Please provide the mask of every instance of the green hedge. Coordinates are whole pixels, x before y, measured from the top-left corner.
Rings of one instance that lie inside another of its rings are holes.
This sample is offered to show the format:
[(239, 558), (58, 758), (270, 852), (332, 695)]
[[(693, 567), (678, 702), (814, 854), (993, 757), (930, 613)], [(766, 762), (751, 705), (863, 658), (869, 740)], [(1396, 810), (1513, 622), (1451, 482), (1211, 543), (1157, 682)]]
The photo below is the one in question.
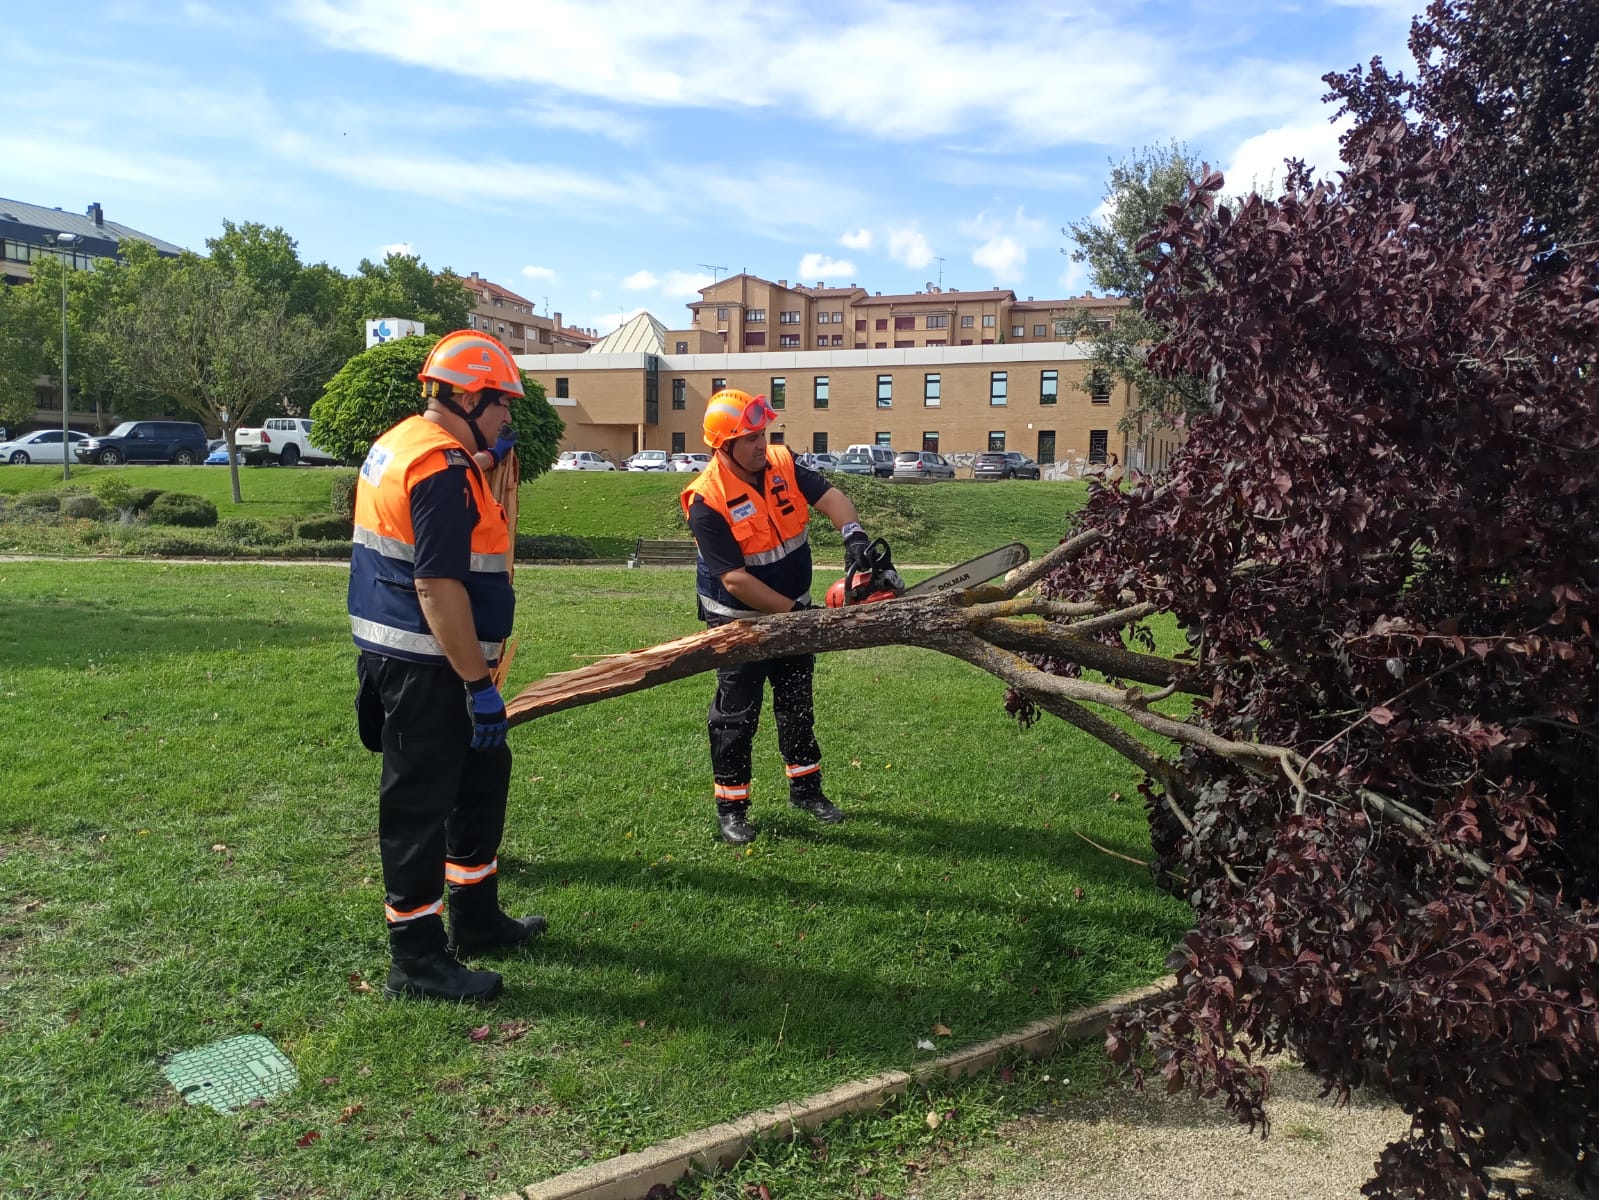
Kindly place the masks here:
[(343, 541), (347, 543), (351, 540), (353, 532), (353, 522), (349, 516), (327, 516), (302, 519), (295, 525), (294, 534), (297, 539), (315, 541)]
[(255, 546), (277, 546), (289, 541), (293, 536), (292, 521), (280, 520), (276, 521), (245, 517), (223, 517), (217, 523), (217, 532), (219, 536), (244, 544)]
[(61, 504), (61, 498), (54, 493), (33, 492), (20, 494), (13, 499), (12, 504), (17, 510), (32, 510), (56, 512), (60, 510)]
[(188, 494), (167, 492), (159, 494), (148, 507), (148, 519), (153, 524), (196, 528), (217, 526), (218, 514), (215, 504), (206, 498)]
[(87, 494), (78, 494), (64, 497), (60, 506), (60, 510), (64, 516), (85, 519), (97, 519), (104, 514), (104, 506), (99, 496)]
[(357, 470), (340, 469), (335, 471), (331, 486), (331, 508), (333, 513), (353, 519), (355, 507), (355, 492), (359, 474)]

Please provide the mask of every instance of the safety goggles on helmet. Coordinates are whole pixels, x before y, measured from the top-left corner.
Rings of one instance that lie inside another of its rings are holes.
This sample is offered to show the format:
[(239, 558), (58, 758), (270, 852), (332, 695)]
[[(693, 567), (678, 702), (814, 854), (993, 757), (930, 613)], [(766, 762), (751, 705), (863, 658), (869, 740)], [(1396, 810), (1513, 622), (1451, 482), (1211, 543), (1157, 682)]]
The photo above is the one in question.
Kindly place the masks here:
[(711, 396), (704, 422), (704, 442), (714, 450), (737, 438), (761, 431), (778, 419), (778, 415), (764, 395), (753, 396), (736, 389), (724, 389)]

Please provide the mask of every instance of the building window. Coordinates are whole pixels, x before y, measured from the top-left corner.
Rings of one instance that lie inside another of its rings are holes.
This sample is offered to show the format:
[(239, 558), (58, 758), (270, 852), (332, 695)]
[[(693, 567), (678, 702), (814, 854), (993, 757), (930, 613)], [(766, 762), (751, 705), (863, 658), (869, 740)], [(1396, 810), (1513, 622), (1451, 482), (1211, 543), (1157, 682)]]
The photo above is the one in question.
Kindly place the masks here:
[(686, 453), (686, 434), (680, 431), (671, 433), (671, 452), (674, 454)]
[(1011, 327), (1011, 335), (1015, 338), (1021, 338), (1025, 336), (1025, 326), (1018, 324)]
[(780, 445), (784, 444), (785, 435), (782, 430), (771, 430), (769, 433), (769, 440), (771, 444)]
[(988, 432), (988, 451), (993, 452), (1001, 452), (1005, 450), (1006, 434), (1004, 430), (998, 430)]
[(894, 319), (894, 328), (896, 331), (905, 330), (913, 330), (915, 327), (915, 320), (914, 316), (896, 316)]
[(936, 431), (924, 431), (922, 438), (922, 451), (935, 454), (939, 452), (939, 433)]
[(995, 344), (993, 338), (983, 338), (980, 342), (981, 345), (991, 345)]
[(878, 374), (877, 379), (876, 395), (878, 408), (888, 408), (892, 406), (892, 382), (893, 378), (891, 374)]
[(929, 339), (925, 344), (929, 347), (947, 346), (948, 342), (947, 339)]
[(878, 446), (888, 447), (892, 448), (892, 437), (891, 433), (885, 432), (877, 432), (874, 436), (874, 444)]
[(1089, 460), (1093, 463), (1103, 464), (1107, 461), (1108, 443), (1108, 431), (1103, 429), (1090, 430), (1089, 443)]
[(728, 307), (718, 307), (716, 311), (716, 319), (719, 321), (726, 321), (728, 318)]
[(894, 348), (914, 348), (915, 344), (914, 339), (902, 339), (894, 341)]
[(843, 343), (843, 335), (839, 334), (831, 335), (830, 344), (833, 346), (842, 347)]
[(974, 317), (971, 315), (963, 315), (960, 319), (960, 328), (967, 329), (974, 327)]
[(968, 339), (963, 339), (958, 343), (962, 346), (968, 346), (973, 344), (972, 339), (966, 338)]
[(991, 406), (1004, 406), (1007, 402), (1007, 372), (1003, 371), (991, 371), (990, 400)]
[(746, 331), (744, 341), (746, 347), (764, 347), (766, 343), (766, 334), (764, 330), (762, 331)]
[(984, 328), (993, 328), (996, 323), (996, 318), (994, 314), (985, 314), (982, 318), (982, 324)]
[(822, 335), (818, 335), (816, 339), (816, 346), (819, 348), (825, 348), (828, 344), (828, 336), (824, 334)]
[(679, 340), (675, 342), (675, 353), (680, 354), (688, 354), (688, 342)]
[(1039, 430), (1037, 437), (1037, 448), (1036, 461), (1041, 464), (1052, 464), (1055, 460), (1055, 445), (1056, 435), (1054, 430)]
[(711, 391), (714, 393), (723, 390), (727, 387), (727, 382), (725, 377), (713, 377), (711, 381)]
[(832, 312), (832, 323), (837, 324), (843, 324), (844, 320), (844, 314), (842, 310)]
[(801, 313), (797, 310), (781, 310), (779, 318), (779, 324), (797, 324), (801, 323)]
[(939, 314), (937, 315), (927, 315), (925, 327), (928, 329), (948, 329), (948, 314)]
[(766, 320), (766, 310), (762, 309), (752, 309), (747, 312), (746, 323), (764, 323)]
[(941, 402), (941, 375), (937, 373), (929, 373), (924, 375), (924, 405), (928, 407), (938, 407)]
[(867, 348), (865, 341), (856, 341), (854, 344), (854, 349), (859, 350), (863, 350)]
[(570, 398), (569, 387), (569, 379), (566, 377), (557, 377), (555, 381), (557, 398)]
[(812, 445), (812, 449), (814, 453), (823, 453), (828, 451), (828, 434), (825, 432), (813, 432)]
[(682, 411), (686, 409), (686, 380), (682, 378), (673, 378), (671, 385), (671, 408), (676, 411)]
[(876, 331), (886, 331), (888, 327), (888, 322), (886, 318), (877, 318), (874, 322), (874, 327)]
[(801, 344), (801, 335), (795, 334), (782, 334), (779, 339), (780, 347), (800, 348)]
[(772, 377), (770, 381), (769, 397), (771, 405), (774, 409), (784, 409), (786, 402), (786, 377)]
[(867, 323), (865, 319), (856, 319), (855, 324), (855, 332), (865, 332), (867, 329)]
[(827, 409), (829, 405), (830, 381), (828, 376), (814, 376), (813, 407), (817, 409)]
[(1047, 332), (1047, 326), (1044, 324), (1035, 324), (1033, 327), (1033, 337), (1045, 337)]
[(1089, 386), (1092, 404), (1109, 404), (1111, 397), (1111, 386), (1109, 378), (1104, 372), (1096, 370), (1090, 375)]
[(1046, 405), (1055, 405), (1058, 397), (1058, 370), (1042, 370), (1040, 380), (1040, 403)]

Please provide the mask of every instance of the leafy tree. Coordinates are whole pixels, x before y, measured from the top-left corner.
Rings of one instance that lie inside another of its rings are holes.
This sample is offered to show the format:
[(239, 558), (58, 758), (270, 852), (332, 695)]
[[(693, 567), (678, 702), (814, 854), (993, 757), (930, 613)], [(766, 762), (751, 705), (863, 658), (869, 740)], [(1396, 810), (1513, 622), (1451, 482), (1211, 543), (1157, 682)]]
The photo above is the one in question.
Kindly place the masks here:
[(471, 293), (449, 269), (437, 275), (416, 256), (390, 252), (380, 264), (363, 259), (347, 287), (339, 325), (340, 347), (347, 350), (346, 357), (360, 351), (364, 342), (364, 321), (380, 317), (394, 317), (421, 321), (434, 336), (467, 327), (473, 302)]
[(1191, 179), (1203, 174), (1200, 163), (1175, 140), (1166, 147), (1148, 147), (1113, 165), (1103, 198), (1107, 214), (1104, 222), (1088, 218), (1070, 224), (1063, 230), (1077, 246), (1069, 252), (1073, 261), (1088, 264), (1092, 286), (1107, 295), (1130, 299), (1130, 306), (1113, 314), (1109, 328), (1101, 328), (1102, 312), (1070, 311), (1057, 322), (1061, 332), (1092, 344), (1091, 366), (1087, 379), (1096, 382), (1117, 381), (1131, 384), (1140, 403), (1123, 418), (1123, 428), (1139, 430), (1149, 426), (1182, 426), (1189, 416), (1209, 409), (1209, 390), (1204, 380), (1164, 378), (1147, 368), (1147, 348), (1162, 339), (1164, 330), (1143, 308), (1142, 297), (1149, 278), (1153, 246), (1140, 246), (1148, 234), (1162, 225), (1166, 208), (1180, 200)]
[(50, 322), (36, 302), (35, 283), (18, 287), (0, 286), (0, 423), (12, 425), (31, 416), (35, 408), (35, 380), (49, 370), (49, 359), (44, 346), (53, 323), (59, 341), (59, 324)]
[[(329, 383), (311, 411), (319, 446), (340, 458), (353, 461), (363, 459), (375, 438), (406, 417), (422, 412), (426, 406), (420, 394), (418, 375), (438, 337), (430, 335), (401, 339), (376, 346), (352, 357)], [(522, 378), (526, 396), (512, 401), (511, 425), (518, 433), (517, 447), (522, 479), (531, 479), (548, 470), (556, 459), (565, 424), (545, 398), (543, 386), (524, 372)]]
[(233, 500), (241, 502), (235, 433), (240, 426), (255, 422), (325, 368), (325, 333), (308, 315), (289, 315), (285, 296), (265, 293), (212, 260), (186, 254), (176, 259), (154, 259), (142, 265), (135, 304), (119, 309), (111, 322), (120, 372), (148, 395), (170, 402), (205, 423), (220, 427), (229, 447)]

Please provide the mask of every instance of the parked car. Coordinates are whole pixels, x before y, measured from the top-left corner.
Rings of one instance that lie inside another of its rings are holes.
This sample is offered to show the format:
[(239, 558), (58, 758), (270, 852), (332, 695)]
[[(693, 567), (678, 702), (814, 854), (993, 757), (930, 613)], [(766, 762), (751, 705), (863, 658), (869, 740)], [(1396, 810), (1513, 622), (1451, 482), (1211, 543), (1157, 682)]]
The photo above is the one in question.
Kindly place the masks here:
[(938, 453), (922, 451), (904, 451), (897, 454), (892, 477), (897, 480), (926, 481), (955, 478), (955, 467)]
[(67, 430), (68, 437), (64, 444), (62, 429), (50, 429), (22, 435), (14, 439), (0, 442), (0, 462), (22, 465), (34, 462), (60, 464), (66, 461), (64, 447), (86, 439), (87, 435), (74, 430)]
[(983, 452), (974, 459), (973, 478), (980, 480), (1018, 479), (1027, 478), (1037, 480), (1041, 478), (1041, 470), (1038, 464), (1026, 455), (1016, 451)]
[(669, 454), (663, 450), (642, 450), (631, 456), (627, 463), (626, 469), (632, 471), (665, 471), (669, 469)]
[(839, 458), (837, 469), (840, 473), (867, 476), (875, 475), (875, 464), (870, 456), (861, 452), (850, 451)]
[(686, 473), (698, 473), (710, 465), (710, 455), (703, 453), (680, 453), (671, 454), (670, 461), (670, 469), (675, 472)]
[(563, 451), (552, 468), (557, 471), (616, 471), (615, 465), (594, 452), (582, 451)]
[(839, 457), (823, 451), (796, 455), (796, 463), (815, 471), (835, 471), (839, 469)]
[(175, 463), (181, 465), (194, 465), (202, 462), (207, 455), (208, 438), (202, 426), (195, 422), (160, 420), (124, 421), (105, 436), (89, 437), (74, 443), (73, 450), (80, 462), (113, 465), (125, 462)]
[(881, 478), (892, 478), (897, 453), (890, 447), (877, 445), (857, 444), (848, 447), (847, 453), (851, 454), (860, 453), (865, 454), (872, 462), (874, 474)]
[(280, 417), (265, 419), (260, 427), (240, 428), (235, 431), (236, 448), (244, 461), (254, 464), (277, 462), (284, 466), (294, 466), (301, 462), (335, 464), (336, 458), (312, 444), (312, 420), (301, 417)]
[[(209, 452), (204, 461), (204, 465), (228, 465), (228, 451), (225, 439), (214, 439), (208, 444)], [(239, 462), (243, 461), (243, 454), (238, 454)]]

